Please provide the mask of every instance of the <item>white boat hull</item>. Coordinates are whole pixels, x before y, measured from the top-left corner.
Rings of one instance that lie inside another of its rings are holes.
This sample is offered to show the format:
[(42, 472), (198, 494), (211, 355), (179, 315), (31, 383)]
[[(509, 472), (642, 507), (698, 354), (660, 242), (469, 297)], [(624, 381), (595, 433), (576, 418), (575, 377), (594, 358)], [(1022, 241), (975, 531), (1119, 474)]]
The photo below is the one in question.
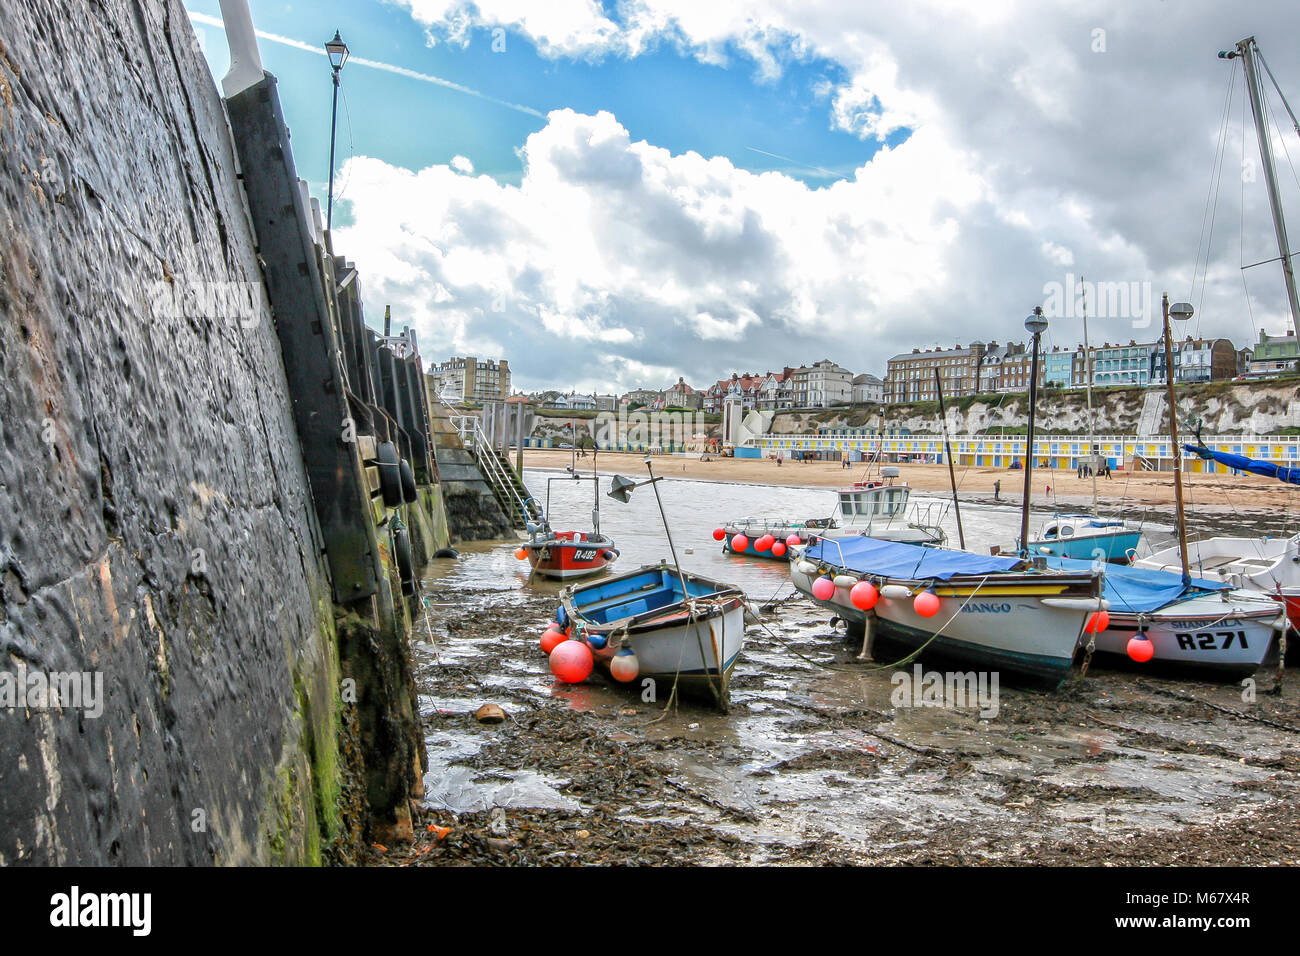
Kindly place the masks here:
[(745, 628), (744, 605), (740, 605), (716, 617), (642, 633), (633, 633), (624, 638), (623, 645), (633, 649), (640, 666), (639, 673), (640, 678), (649, 677), (661, 682), (680, 678), (692, 681), (703, 681), (706, 674), (715, 675), (729, 672), (734, 666), (742, 648)]
[[(1060, 589), (1044, 588), (1036, 595), (1032, 586), (1001, 586), (994, 577), (974, 591), (970, 583), (953, 588), (940, 583), (935, 590), (944, 599), (938, 614), (928, 619), (916, 613), (911, 598), (886, 598), (883, 593), (873, 610), (880, 636), (911, 646), (963, 659), (989, 669), (1005, 669), (1034, 677), (1061, 681), (1069, 672), (1089, 614), (1103, 606), (1101, 599), (1059, 598)], [(791, 563), (791, 579), (797, 589), (822, 606), (834, 609), (845, 620), (865, 625), (868, 613), (854, 607), (849, 598), (849, 587), (837, 586), (830, 600), (822, 601), (812, 596), (812, 583), (816, 576), (796, 561)], [(1044, 601), (1058, 601), (1067, 606), (1054, 606)]]
[(1258, 668), (1285, 622), (1283, 606), (1255, 592), (1227, 592), (1227, 600), (1219, 593), (1202, 594), (1144, 615), (1110, 609), (1110, 627), (1095, 636), (1095, 651), (1105, 654), (1128, 656), (1128, 643), (1141, 630), (1151, 642), (1154, 653), (1147, 665), (1170, 665), (1217, 674), (1225, 678), (1249, 676)]

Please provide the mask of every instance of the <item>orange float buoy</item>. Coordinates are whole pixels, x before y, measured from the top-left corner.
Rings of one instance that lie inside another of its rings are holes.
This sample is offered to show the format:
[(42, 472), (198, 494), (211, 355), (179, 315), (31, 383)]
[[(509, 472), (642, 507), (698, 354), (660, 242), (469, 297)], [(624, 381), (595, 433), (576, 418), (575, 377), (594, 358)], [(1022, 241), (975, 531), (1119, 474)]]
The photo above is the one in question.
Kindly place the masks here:
[(749, 542), (748, 537), (741, 532), (731, 538), (731, 546), (733, 551), (738, 552), (742, 552), (747, 549)]
[(577, 684), (587, 679), (593, 669), (594, 661), (590, 648), (581, 640), (566, 640), (557, 645), (550, 654), (550, 667), (553, 674), (564, 683)]
[(713, 531), (713, 536), (714, 540), (721, 541), (725, 538), (726, 534), (725, 530), (722, 528), (718, 528)]
[(933, 591), (921, 591), (914, 599), (914, 609), (919, 616), (926, 617), (931, 617), (937, 614), (940, 608), (940, 599)]
[(819, 600), (825, 601), (831, 599), (835, 592), (835, 586), (833, 581), (828, 577), (820, 577), (813, 582), (811, 590), (814, 597)]
[(1126, 649), (1129, 657), (1137, 662), (1147, 662), (1153, 658), (1155, 651), (1153, 643), (1143, 634), (1139, 634), (1128, 641)]
[(879, 597), (879, 592), (871, 582), (863, 580), (854, 585), (850, 591), (850, 600), (853, 606), (861, 610), (868, 610), (875, 606)]
[(526, 549), (520, 546), (514, 553), (516, 558), (520, 560), (526, 560), (528, 556), (528, 553)]
[(551, 653), (557, 645), (567, 639), (565, 633), (553, 628), (548, 628), (541, 637), (540, 644), (542, 651), (547, 654)]
[(1103, 609), (1090, 615), (1085, 627), (1085, 632), (1092, 634), (1100, 633), (1108, 628), (1109, 624), (1109, 615), (1107, 611)]

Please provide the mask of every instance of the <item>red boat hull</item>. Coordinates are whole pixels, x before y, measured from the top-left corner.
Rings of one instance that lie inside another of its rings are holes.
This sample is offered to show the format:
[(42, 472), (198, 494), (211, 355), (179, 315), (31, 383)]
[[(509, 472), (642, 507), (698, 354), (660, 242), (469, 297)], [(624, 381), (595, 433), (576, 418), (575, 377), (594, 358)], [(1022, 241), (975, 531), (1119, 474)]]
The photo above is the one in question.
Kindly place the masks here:
[(618, 554), (611, 540), (603, 536), (597, 537), (578, 532), (557, 532), (554, 536), (524, 544), (529, 562), (535, 573), (551, 578), (562, 580), (584, 577), (602, 571)]

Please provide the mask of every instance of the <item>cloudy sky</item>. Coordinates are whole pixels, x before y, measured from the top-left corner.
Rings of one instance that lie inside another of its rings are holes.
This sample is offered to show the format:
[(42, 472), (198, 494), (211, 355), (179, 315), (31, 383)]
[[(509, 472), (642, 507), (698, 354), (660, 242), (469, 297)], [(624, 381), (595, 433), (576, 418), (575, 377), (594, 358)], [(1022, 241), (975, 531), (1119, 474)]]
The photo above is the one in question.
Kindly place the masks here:
[[(339, 28), (354, 57), (343, 71), (336, 167), (335, 248), (359, 263), (371, 325), (391, 303), (396, 322), (413, 325), (428, 360), (465, 353), (510, 359), (516, 388), (626, 389), (685, 380), (700, 387), (735, 370), (763, 371), (829, 357), (856, 372), (883, 374), (889, 356), (916, 347), (1023, 339), (1023, 319), (1036, 303), (1055, 308), (1047, 346), (1081, 341), (1081, 319), (1060, 294), (1073, 276), (1110, 285), (1110, 316), (1090, 302), (1092, 341), (1153, 338), (1147, 312), (1164, 290), (1197, 306), (1189, 333), (1226, 335), (1240, 346), (1290, 325), (1279, 264), (1240, 267), (1278, 256), (1240, 62), (1215, 56), (1253, 33), (1294, 110), (1300, 108), (1300, 4), (1278, 0), (1230, 3), (1188, 0), (817, 2), (813, 0), (326, 0), (317, 3), (251, 0), (265, 65), (279, 80), (299, 171), (323, 202), (328, 176), (330, 85), (321, 44)], [(1300, 140), (1272, 92), (1278, 174), (1294, 237), (1300, 231)], [(216, 0), (186, 0), (215, 76), (229, 65)]]

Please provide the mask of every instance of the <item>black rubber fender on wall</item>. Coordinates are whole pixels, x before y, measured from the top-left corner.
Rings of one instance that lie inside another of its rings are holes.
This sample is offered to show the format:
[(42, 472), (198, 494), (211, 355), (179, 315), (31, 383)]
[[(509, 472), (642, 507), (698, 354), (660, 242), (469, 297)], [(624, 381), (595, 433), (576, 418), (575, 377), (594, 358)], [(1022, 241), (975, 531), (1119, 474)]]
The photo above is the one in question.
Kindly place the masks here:
[(405, 503), (411, 504), (416, 502), (418, 498), (418, 492), (414, 476), (409, 462), (405, 459), (401, 459), (399, 463), (399, 473), (402, 497)]
[(407, 596), (415, 594), (415, 584), (410, 535), (405, 527), (394, 531), (394, 554), (401, 583), (402, 593)]
[(379, 442), (377, 445), (375, 462), (379, 469), (380, 485), (385, 505), (389, 507), (397, 507), (403, 503), (403, 484), (400, 469), (401, 460), (393, 442)]

